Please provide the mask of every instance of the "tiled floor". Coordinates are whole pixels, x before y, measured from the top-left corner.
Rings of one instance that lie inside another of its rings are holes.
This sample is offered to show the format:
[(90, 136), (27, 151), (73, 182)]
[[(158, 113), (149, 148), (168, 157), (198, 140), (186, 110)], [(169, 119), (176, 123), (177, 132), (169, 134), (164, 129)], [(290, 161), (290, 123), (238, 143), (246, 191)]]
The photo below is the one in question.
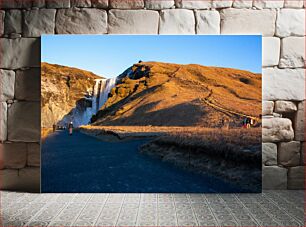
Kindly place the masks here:
[(304, 195), (303, 191), (266, 191), (261, 194), (35, 194), (8, 192), (1, 192), (1, 207), (4, 226), (95, 226), (157, 226), (155, 225), (164, 226), (304, 226)]

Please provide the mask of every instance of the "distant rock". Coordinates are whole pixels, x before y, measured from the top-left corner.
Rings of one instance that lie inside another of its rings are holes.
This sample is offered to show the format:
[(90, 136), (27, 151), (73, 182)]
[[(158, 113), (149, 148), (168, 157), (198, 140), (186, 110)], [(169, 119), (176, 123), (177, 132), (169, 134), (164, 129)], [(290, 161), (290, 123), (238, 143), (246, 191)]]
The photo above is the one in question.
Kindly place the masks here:
[(90, 106), (91, 102), (85, 97), (92, 94), (96, 79), (102, 79), (102, 78), (90, 72), (83, 70), (74, 68), (51, 64), (46, 63), (42, 63), (41, 70), (41, 109), (42, 117), (41, 121), (42, 127), (50, 128), (55, 123), (57, 123), (65, 117), (71, 110), (77, 106), (82, 107)]

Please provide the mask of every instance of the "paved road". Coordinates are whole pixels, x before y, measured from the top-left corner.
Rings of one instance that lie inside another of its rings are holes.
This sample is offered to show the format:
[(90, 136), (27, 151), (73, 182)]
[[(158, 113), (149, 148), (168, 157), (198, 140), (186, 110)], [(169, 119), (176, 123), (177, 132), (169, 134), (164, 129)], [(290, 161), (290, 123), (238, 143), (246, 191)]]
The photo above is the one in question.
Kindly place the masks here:
[(143, 139), (119, 142), (105, 142), (78, 132), (76, 132), (70, 137), (66, 131), (57, 131), (46, 139), (42, 146), (42, 192), (167, 192), (171, 193), (178, 192), (203, 192), (239, 192), (239, 189), (223, 182), (211, 176), (205, 176), (189, 172), (146, 155), (139, 153), (137, 148), (149, 140)]

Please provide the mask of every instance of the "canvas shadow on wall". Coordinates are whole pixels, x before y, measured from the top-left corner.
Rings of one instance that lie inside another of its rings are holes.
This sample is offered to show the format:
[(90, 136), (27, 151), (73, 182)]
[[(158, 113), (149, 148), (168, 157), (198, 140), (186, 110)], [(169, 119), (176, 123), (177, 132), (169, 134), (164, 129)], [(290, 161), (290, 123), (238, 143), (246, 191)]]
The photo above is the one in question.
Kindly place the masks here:
[(127, 192), (148, 193), (152, 192), (183, 193), (236, 192), (261, 192), (261, 85), (261, 36), (129, 36), (77, 35), (44, 35), (42, 39), (41, 92), (42, 97), (41, 108), (42, 145), (41, 150), (41, 192)]

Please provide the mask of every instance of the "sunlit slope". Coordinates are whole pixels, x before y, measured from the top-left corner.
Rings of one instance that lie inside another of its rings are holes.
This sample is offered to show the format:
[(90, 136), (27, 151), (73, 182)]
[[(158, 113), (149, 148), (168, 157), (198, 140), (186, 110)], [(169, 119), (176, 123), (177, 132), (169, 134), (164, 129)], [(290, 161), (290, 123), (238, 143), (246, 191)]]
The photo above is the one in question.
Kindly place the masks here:
[(119, 76), (120, 80), (119, 84), (111, 91), (110, 97), (107, 102), (93, 119), (95, 125), (143, 125), (166, 126), (188, 126), (221, 127), (225, 122), (229, 122), (233, 126), (238, 126), (245, 116), (259, 117), (261, 113), (261, 74), (255, 74), (251, 72), (236, 69), (212, 67), (208, 67), (194, 64), (187, 65), (173, 64), (157, 62), (144, 62), (134, 65)]

